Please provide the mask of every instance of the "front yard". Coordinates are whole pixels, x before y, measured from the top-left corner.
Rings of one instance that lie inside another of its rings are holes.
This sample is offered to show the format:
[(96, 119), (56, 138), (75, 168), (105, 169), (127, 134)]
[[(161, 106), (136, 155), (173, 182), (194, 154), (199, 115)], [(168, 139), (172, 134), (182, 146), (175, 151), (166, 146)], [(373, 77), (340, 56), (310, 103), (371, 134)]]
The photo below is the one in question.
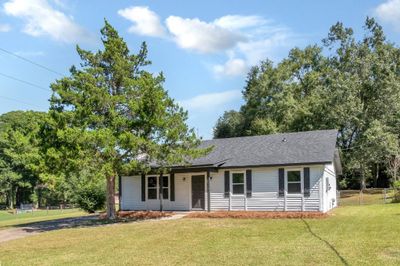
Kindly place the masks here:
[(8, 211), (0, 211), (0, 230), (6, 229), (11, 227), (20, 226), (31, 223), (36, 222), (45, 221), (64, 218), (75, 217), (86, 215), (83, 211), (76, 209), (66, 209), (62, 210), (40, 210), (32, 212), (25, 213), (19, 214), (13, 214)]
[(400, 265), (400, 204), (388, 204), (386, 205), (348, 206), (335, 209), (328, 218), (310, 219), (202, 219), (187, 218), (167, 221), (154, 221), (87, 228), (67, 229), (45, 233), (30, 237), (0, 244), (0, 265), (28, 265), (97, 264), (164, 265), (184, 264), (189, 265), (223, 264), (234, 265), (318, 265)]

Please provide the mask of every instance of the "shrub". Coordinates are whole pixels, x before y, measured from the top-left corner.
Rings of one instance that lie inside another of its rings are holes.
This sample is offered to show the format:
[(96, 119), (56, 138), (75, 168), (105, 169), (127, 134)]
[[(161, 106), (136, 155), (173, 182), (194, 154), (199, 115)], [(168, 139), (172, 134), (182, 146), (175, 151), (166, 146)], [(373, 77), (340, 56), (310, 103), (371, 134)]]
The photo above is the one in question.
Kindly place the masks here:
[(106, 194), (105, 189), (103, 184), (96, 183), (92, 183), (83, 186), (78, 189), (76, 195), (76, 202), (80, 208), (89, 213), (93, 213), (97, 210), (100, 210), (104, 208), (106, 200)]

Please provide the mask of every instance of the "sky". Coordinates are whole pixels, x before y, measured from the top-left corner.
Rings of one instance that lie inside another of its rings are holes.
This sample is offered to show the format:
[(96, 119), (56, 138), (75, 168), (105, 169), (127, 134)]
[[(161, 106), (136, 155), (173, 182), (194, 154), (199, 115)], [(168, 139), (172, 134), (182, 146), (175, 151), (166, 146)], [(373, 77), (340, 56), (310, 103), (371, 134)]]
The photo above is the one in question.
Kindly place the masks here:
[(330, 27), (338, 21), (343, 22), (345, 26), (353, 28), (357, 36), (363, 36), (363, 24), (367, 16), (375, 17), (382, 26), (389, 40), (396, 43), (400, 42), (400, 0), (338, 0), (334, 1), (294, 0), (269, 1), (259, 0), (177, 1), (148, 1), (122, 0), (118, 1), (92, 0), (0, 0), (0, 114), (14, 110), (31, 110), (46, 111), (49, 106), (48, 100), (51, 94), (48, 86), (63, 75), (68, 75), (69, 68), (80, 63), (75, 48), (77, 44), (84, 49), (96, 51), (101, 48), (100, 31), (105, 17), (119, 32), (133, 53), (137, 52), (143, 40), (147, 43), (149, 51), (148, 56), (153, 64), (147, 69), (154, 73), (163, 72), (166, 79), (164, 87), (175, 100), (189, 112), (189, 123), (203, 139), (210, 139), (217, 119), (227, 110), (238, 110), (243, 103), (241, 92), (246, 83), (246, 76), (250, 68), (267, 59), (277, 62), (286, 56), (291, 48), (321, 43), (321, 39), (326, 37)]

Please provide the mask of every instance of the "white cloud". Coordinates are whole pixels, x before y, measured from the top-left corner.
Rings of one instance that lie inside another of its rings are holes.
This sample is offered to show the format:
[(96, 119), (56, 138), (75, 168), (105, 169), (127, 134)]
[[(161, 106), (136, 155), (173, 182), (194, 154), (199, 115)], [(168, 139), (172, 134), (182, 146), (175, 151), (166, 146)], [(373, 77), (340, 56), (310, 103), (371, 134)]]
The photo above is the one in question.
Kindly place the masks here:
[(80, 26), (73, 21), (73, 18), (53, 8), (47, 0), (10, 0), (3, 5), (5, 14), (19, 18), (25, 21), (26, 23), (22, 31), (32, 36), (48, 36), (57, 41), (68, 43), (77, 43), (83, 41), (87, 42), (92, 40), (92, 36)]
[(171, 16), (166, 19), (166, 24), (169, 31), (173, 36), (175, 41), (181, 48), (194, 50), (203, 53), (211, 53), (228, 49), (233, 47), (240, 41), (244, 41), (245, 37), (241, 34), (221, 27), (212, 23), (207, 23), (196, 18), (193, 19), (183, 18), (175, 16)]
[(11, 26), (8, 24), (0, 24), (0, 32), (9, 32), (11, 30)]
[(251, 16), (231, 15), (227, 15), (222, 17), (215, 20), (214, 19), (214, 24), (223, 28), (225, 28), (233, 30), (237, 30), (245, 28), (253, 27), (263, 25), (267, 22), (265, 19), (259, 16)]
[(246, 63), (243, 59), (234, 58), (230, 58), (226, 63), (222, 65), (214, 65), (213, 68), (214, 73), (218, 76), (234, 76), (243, 75), (247, 72), (248, 68), (248, 67)]
[(255, 40), (245, 43), (238, 43), (238, 49), (246, 58), (246, 60), (249, 65), (253, 65), (257, 64), (262, 60), (267, 58), (274, 60), (276, 55), (276, 51), (283, 47), (286, 47), (291, 44), (291, 37), (289, 33), (284, 31), (282, 32), (277, 32), (270, 36), (265, 37), (265, 39)]
[(141, 35), (157, 37), (162, 37), (166, 34), (164, 28), (160, 22), (158, 15), (147, 7), (143, 6), (135, 6), (119, 10), (118, 14), (128, 20), (132, 21), (135, 24), (129, 28), (128, 32), (135, 33)]
[(400, 0), (389, 0), (377, 6), (374, 11), (378, 18), (382, 21), (386, 23), (392, 24), (397, 31), (400, 31)]
[(227, 53), (227, 58), (224, 64), (215, 64), (210, 68), (217, 77), (226, 76), (243, 76), (251, 66), (258, 64), (262, 60), (268, 58), (272, 60), (279, 60), (282, 56), (282, 51), (288, 52), (286, 50), (298, 42), (289, 28), (278, 24), (261, 16), (253, 15), (246, 16), (240, 15), (226, 15), (209, 22), (203, 21), (197, 18), (187, 18), (176, 16), (170, 16), (165, 19), (165, 27), (161, 22), (157, 14), (152, 11), (147, 7), (138, 7), (131, 7), (118, 11), (121, 16), (136, 23), (129, 30), (133, 33), (157, 37), (165, 37), (175, 42), (180, 48), (194, 51), (202, 53)]
[(190, 111), (193, 110), (199, 110), (212, 111), (219, 107), (224, 107), (222, 106), (226, 104), (241, 98), (241, 90), (229, 90), (229, 91), (201, 94), (189, 99), (184, 100), (179, 102), (182, 107)]

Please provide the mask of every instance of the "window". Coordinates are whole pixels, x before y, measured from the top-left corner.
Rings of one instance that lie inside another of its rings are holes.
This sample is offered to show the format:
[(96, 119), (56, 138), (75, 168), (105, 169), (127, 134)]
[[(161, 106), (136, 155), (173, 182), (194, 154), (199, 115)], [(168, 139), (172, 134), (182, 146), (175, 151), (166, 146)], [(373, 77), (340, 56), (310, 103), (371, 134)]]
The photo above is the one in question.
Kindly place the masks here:
[(243, 195), (244, 193), (244, 173), (232, 173), (232, 190), (233, 194), (239, 194)]
[(169, 189), (168, 176), (163, 176), (163, 190), (162, 188), (163, 199), (168, 199), (169, 197)]
[(157, 185), (157, 177), (155, 176), (151, 176), (149, 177), (148, 178), (148, 199), (157, 199), (157, 190), (158, 192)]
[(299, 171), (287, 171), (287, 189), (289, 194), (292, 194), (301, 193), (301, 172)]
[[(158, 199), (159, 189), (159, 177), (157, 176), (149, 176), (147, 179), (147, 199), (151, 200), (152, 199)], [(163, 181), (162, 194), (163, 199), (169, 199), (169, 180), (168, 176), (163, 176)]]

